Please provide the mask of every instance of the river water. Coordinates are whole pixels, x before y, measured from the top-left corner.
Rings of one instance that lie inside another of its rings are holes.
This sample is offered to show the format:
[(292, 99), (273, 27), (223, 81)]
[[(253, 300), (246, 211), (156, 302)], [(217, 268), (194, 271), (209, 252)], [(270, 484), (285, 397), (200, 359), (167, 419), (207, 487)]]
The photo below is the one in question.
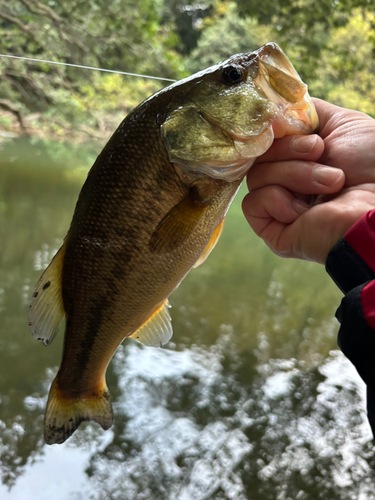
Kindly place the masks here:
[(364, 387), (355, 370), (337, 349), (336, 336), (338, 325), (333, 315), (342, 296), (318, 264), (279, 259), (250, 231), (239, 208), (245, 189), (241, 190), (229, 212), (222, 238), (205, 264), (190, 273), (170, 299), (174, 334), (171, 341), (162, 349), (145, 348), (128, 339), (119, 348), (109, 367), (107, 381), (111, 392), (115, 416), (113, 428), (104, 432), (96, 423), (86, 423), (63, 445), (45, 446), (43, 439), (43, 417), (49, 386), (57, 370), (62, 352), (62, 331), (48, 348), (32, 338), (27, 322), (28, 305), (34, 285), (60, 245), (67, 231), (79, 190), (94, 158), (95, 148), (74, 148), (58, 143), (13, 140), (0, 146), (0, 500), (160, 500), (299, 500), (374, 499), (375, 451), (365, 413)]

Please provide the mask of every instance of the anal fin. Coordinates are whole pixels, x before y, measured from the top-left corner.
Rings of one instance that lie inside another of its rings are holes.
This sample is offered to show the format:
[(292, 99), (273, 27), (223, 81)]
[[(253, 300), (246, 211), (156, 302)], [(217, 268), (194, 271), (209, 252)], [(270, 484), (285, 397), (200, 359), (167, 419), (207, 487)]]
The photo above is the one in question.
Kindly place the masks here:
[(156, 347), (160, 347), (168, 342), (172, 336), (173, 332), (170, 315), (168, 309), (170, 306), (167, 298), (134, 333), (132, 333), (129, 337), (147, 346)]
[(65, 244), (63, 244), (39, 280), (34, 291), (31, 302), (29, 312), (29, 326), (34, 337), (43, 342), (44, 345), (49, 345), (57, 333), (60, 325), (65, 316), (65, 313), (62, 296), (62, 275), (63, 263), (65, 252)]
[(224, 225), (225, 220), (225, 216), (220, 222), (214, 231), (214, 232), (210, 240), (205, 249), (201, 255), (193, 266), (193, 268), (197, 268), (199, 266), (207, 259), (211, 252), (215, 247), (222, 233)]

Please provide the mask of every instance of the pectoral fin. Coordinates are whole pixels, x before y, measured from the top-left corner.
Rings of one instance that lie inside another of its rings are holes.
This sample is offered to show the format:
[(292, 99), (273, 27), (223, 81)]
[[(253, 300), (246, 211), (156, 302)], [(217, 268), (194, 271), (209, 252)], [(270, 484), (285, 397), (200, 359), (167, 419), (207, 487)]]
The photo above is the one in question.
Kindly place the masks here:
[(150, 239), (149, 248), (152, 253), (161, 254), (173, 251), (183, 244), (191, 234), (197, 224), (200, 217), (208, 206), (209, 202), (201, 197), (198, 189), (194, 186), (189, 192), (187, 196), (179, 203), (169, 211), (156, 228)]
[(147, 346), (156, 347), (160, 347), (169, 341), (173, 333), (170, 315), (168, 309), (170, 306), (167, 298), (151, 315), (142, 326), (130, 335), (129, 337)]
[(216, 245), (221, 235), (224, 226), (225, 218), (225, 216), (218, 225), (215, 230), (208, 244), (203, 252), (196, 262), (193, 266), (193, 268), (196, 268), (202, 264), (207, 258)]
[(38, 282), (34, 291), (29, 311), (29, 325), (33, 335), (36, 339), (42, 341), (45, 346), (49, 345), (56, 335), (60, 325), (65, 316), (65, 312), (63, 304), (61, 279), (65, 249), (65, 243), (56, 254)]

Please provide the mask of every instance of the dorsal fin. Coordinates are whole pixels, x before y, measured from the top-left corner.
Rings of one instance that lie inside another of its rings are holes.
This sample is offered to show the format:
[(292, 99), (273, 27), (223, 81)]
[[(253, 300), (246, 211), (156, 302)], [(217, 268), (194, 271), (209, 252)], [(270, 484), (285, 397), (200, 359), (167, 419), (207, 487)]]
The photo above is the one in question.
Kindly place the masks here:
[(34, 291), (29, 311), (29, 325), (33, 335), (36, 339), (42, 341), (45, 346), (50, 344), (54, 338), (65, 315), (62, 296), (62, 286), (61, 282), (62, 276), (63, 261), (65, 253), (65, 244), (63, 244), (39, 280)]
[(169, 341), (173, 333), (170, 315), (168, 309), (170, 306), (167, 298), (150, 316), (143, 324), (143, 325), (130, 335), (129, 337), (147, 346), (156, 347), (160, 347)]
[(190, 190), (185, 198), (168, 212), (158, 225), (151, 237), (149, 245), (151, 253), (162, 254), (174, 250), (184, 243), (191, 234), (198, 222), (199, 218), (208, 206), (209, 201), (201, 197), (197, 186), (193, 186)]
[(225, 220), (225, 216), (220, 222), (214, 231), (214, 232), (210, 240), (205, 249), (201, 255), (193, 266), (193, 268), (196, 268), (202, 264), (208, 257), (211, 252), (215, 247), (220, 237), (223, 230)]

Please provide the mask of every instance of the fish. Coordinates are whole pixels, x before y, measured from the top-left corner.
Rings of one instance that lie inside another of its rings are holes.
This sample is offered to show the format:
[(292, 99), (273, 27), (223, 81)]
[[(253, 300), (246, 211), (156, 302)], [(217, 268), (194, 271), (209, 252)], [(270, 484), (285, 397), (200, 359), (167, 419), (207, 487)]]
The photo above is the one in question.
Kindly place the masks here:
[(144, 101), (123, 120), (95, 161), (80, 192), (70, 227), (62, 245), (37, 283), (29, 308), (29, 323), (33, 336), (47, 346), (51, 343), (65, 317), (65, 337), (61, 365), (50, 389), (45, 416), (44, 437), (47, 444), (60, 444), (70, 437), (83, 421), (94, 420), (106, 431), (113, 423), (113, 413), (106, 381), (106, 369), (117, 348), (126, 337), (148, 346), (161, 347), (171, 339), (172, 329), (168, 298), (191, 269), (202, 264), (216, 245), (222, 231), (227, 211), (244, 177), (256, 158), (270, 147), (274, 139), (290, 134), (310, 134), (318, 128), (318, 118), (307, 88), (283, 51), (271, 41), (254, 52), (233, 55), (229, 59), (164, 88)]

